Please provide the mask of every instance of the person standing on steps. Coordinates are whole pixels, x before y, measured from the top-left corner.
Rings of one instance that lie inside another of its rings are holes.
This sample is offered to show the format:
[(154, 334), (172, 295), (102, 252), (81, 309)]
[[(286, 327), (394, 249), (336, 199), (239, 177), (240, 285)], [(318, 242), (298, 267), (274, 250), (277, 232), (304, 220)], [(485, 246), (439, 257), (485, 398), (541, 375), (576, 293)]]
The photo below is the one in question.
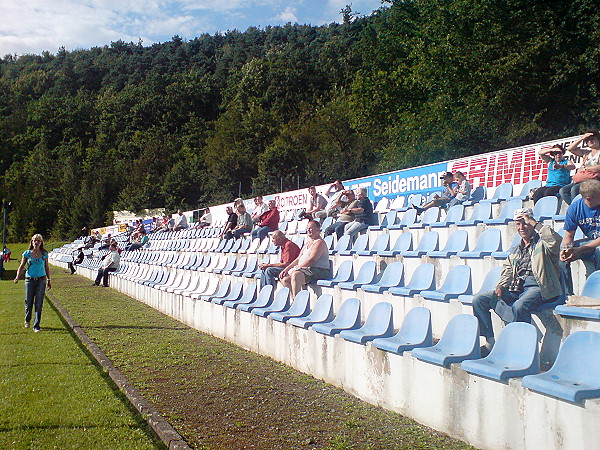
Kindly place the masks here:
[(36, 234), (32, 237), (29, 249), (24, 252), (13, 283), (17, 283), (25, 267), (25, 327), (29, 327), (34, 307), (35, 305), (35, 312), (33, 328), (35, 333), (41, 330), (40, 325), (46, 286), (51, 290), (51, 282), (48, 261), (48, 253), (44, 248), (42, 235)]

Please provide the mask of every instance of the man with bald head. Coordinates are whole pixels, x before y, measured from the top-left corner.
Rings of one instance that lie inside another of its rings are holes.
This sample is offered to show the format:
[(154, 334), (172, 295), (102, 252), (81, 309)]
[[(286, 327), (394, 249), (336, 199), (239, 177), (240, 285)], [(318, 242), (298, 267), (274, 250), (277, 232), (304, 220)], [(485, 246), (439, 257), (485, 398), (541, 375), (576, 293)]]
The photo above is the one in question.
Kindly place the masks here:
[(280, 263), (270, 263), (260, 264), (259, 267), (262, 271), (261, 276), (261, 287), (271, 284), (274, 288), (279, 275), (287, 265), (298, 257), (300, 253), (300, 248), (293, 242), (288, 239), (282, 231), (276, 230), (272, 235), (273, 244), (280, 247)]

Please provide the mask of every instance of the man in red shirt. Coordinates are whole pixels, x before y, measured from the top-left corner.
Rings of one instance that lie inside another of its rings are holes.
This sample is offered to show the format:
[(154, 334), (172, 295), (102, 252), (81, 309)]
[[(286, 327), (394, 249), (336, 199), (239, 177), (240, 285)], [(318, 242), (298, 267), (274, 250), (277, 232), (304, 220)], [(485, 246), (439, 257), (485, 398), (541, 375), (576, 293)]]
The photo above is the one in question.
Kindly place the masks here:
[(273, 233), (272, 238), (273, 244), (280, 247), (280, 263), (274, 263), (260, 264), (259, 267), (262, 271), (261, 276), (261, 288), (269, 284), (275, 287), (279, 275), (287, 265), (298, 257), (301, 249), (293, 242), (286, 237), (283, 232), (278, 230)]
[(258, 227), (252, 231), (252, 239), (259, 237), (261, 241), (267, 236), (269, 232), (272, 232), (278, 229), (279, 223), (279, 212), (273, 199), (268, 202), (269, 210), (261, 215), (258, 223)]

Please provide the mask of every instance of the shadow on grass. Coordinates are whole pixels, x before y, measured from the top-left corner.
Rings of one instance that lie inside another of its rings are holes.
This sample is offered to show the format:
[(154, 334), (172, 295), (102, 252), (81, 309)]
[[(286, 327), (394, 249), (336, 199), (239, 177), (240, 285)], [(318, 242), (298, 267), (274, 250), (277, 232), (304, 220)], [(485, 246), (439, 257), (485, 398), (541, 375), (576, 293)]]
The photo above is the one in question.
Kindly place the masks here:
[(14, 280), (15, 277), (17, 272), (16, 270), (5, 270), (3, 274), (1, 279), (4, 280)]
[(103, 326), (96, 326), (84, 327), (87, 329), (123, 329), (158, 330), (172, 330), (177, 331), (190, 330), (186, 327), (170, 327), (148, 326), (140, 326), (118, 325), (105, 325)]

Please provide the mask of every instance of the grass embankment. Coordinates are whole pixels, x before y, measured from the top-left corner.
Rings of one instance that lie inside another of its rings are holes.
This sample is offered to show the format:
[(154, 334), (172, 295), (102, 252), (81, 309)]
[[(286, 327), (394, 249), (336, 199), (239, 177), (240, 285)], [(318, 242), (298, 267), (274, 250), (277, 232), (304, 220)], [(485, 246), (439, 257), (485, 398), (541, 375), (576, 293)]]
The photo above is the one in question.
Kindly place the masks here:
[(465, 444), (433, 431), (401, 416), (367, 404), (344, 392), (288, 367), (192, 329), (114, 290), (91, 286), (91, 280), (77, 276), (71, 276), (54, 267), (53, 279), (54, 283), (53, 294), (86, 332), (104, 351), (113, 362), (190, 444), (197, 448), (220, 449), (256, 448), (261, 449), (289, 449), (296, 448), (361, 449), (468, 448)]
[[(13, 260), (5, 264), (6, 271), (0, 283), (0, 365), (2, 372), (0, 380), (0, 448), (5, 449), (85, 448), (90, 449), (142, 449), (163, 448), (150, 433), (146, 424), (132, 412), (120, 393), (80, 347), (56, 313), (47, 302), (43, 306), (42, 333), (34, 333), (32, 328), (24, 328), (24, 282), (13, 283), (20, 256), (26, 246), (11, 245)], [(59, 269), (54, 268), (53, 276)]]

